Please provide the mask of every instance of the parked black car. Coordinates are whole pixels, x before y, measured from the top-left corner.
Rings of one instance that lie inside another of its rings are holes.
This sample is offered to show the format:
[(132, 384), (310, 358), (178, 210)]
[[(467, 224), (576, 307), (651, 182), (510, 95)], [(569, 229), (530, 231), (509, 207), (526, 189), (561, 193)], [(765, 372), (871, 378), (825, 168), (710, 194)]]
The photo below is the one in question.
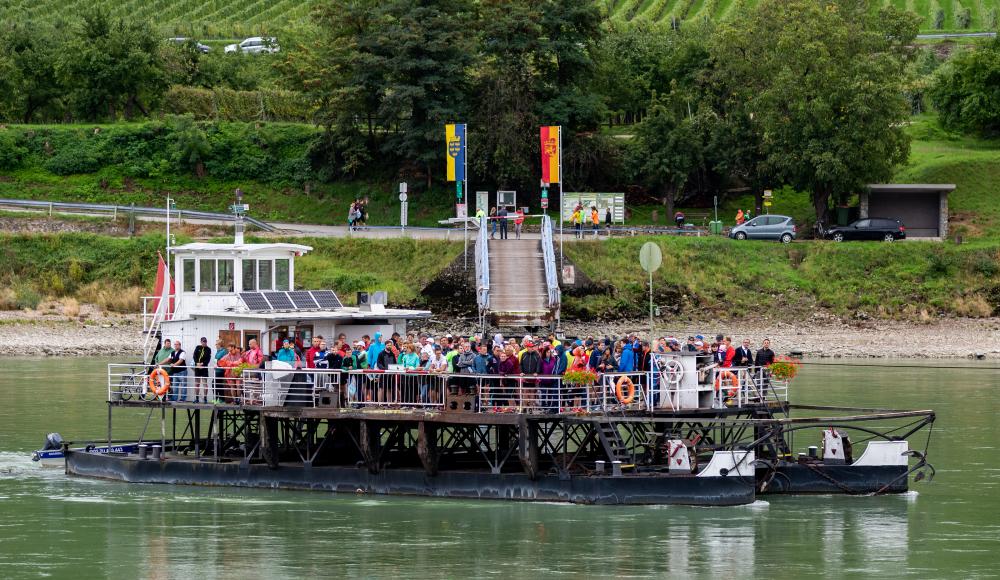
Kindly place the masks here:
[(826, 231), (824, 237), (838, 242), (848, 240), (881, 240), (887, 242), (906, 238), (905, 228), (899, 220), (883, 218), (865, 218), (856, 221), (846, 226), (835, 226)]

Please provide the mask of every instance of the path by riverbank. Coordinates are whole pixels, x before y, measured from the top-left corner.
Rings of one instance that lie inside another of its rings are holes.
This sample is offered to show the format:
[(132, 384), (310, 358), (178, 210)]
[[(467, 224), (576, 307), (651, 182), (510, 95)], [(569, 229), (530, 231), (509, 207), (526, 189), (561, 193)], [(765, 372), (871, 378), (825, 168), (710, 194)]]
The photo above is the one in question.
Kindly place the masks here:
[[(702, 334), (708, 336), (719, 332), (730, 335), (736, 343), (749, 336), (757, 346), (762, 338), (769, 336), (778, 354), (799, 353), (806, 357), (855, 358), (969, 358), (982, 355), (989, 359), (1000, 359), (1000, 318), (978, 319), (945, 319), (926, 323), (866, 321), (862, 324), (846, 325), (834, 319), (818, 318), (801, 322), (790, 322), (762, 319), (753, 321), (689, 323), (656, 326), (656, 336), (676, 336), (682, 340), (691, 335)], [(141, 350), (143, 337), (137, 316), (90, 316), (83, 321), (52, 313), (0, 312), (0, 356), (137, 356)], [(567, 336), (621, 336), (628, 332), (648, 333), (648, 321), (600, 325), (600, 332), (590, 324), (564, 322), (563, 329)], [(440, 336), (446, 333), (472, 333), (472, 321), (431, 321), (418, 329)], [(508, 336), (520, 336), (524, 333), (508, 331)]]

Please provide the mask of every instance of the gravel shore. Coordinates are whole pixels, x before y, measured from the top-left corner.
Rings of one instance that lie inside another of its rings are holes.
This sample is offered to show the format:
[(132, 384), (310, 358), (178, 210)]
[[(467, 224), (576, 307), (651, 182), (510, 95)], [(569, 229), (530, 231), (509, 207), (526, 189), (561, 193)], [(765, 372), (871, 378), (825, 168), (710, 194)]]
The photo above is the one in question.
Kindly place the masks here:
[[(756, 347), (762, 338), (769, 337), (775, 351), (781, 354), (800, 354), (807, 357), (842, 358), (1000, 358), (1000, 318), (978, 319), (945, 319), (922, 323), (886, 321), (863, 321), (847, 325), (835, 318), (815, 317), (807, 321), (789, 322), (763, 318), (755, 320), (657, 323), (656, 336), (674, 336), (683, 339), (690, 335), (702, 334), (708, 337), (720, 332), (732, 337), (735, 343), (749, 336)], [(0, 312), (0, 356), (137, 356), (141, 350), (143, 337), (137, 316), (102, 316), (92, 313), (81, 320), (53, 313), (31, 312)], [(591, 324), (563, 322), (565, 335), (621, 336), (634, 330), (644, 337), (648, 332), (648, 321), (637, 321), (601, 325), (599, 334)], [(422, 324), (418, 330), (440, 336), (448, 332), (464, 334), (474, 332), (473, 321), (431, 321)], [(505, 336), (524, 336), (522, 331), (504, 331)]]

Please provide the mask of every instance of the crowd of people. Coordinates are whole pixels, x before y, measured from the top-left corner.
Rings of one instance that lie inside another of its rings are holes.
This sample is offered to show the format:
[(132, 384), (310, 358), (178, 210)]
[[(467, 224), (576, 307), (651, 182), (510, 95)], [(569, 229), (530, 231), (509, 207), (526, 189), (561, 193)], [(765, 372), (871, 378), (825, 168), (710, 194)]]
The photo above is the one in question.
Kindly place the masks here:
[[(262, 352), (256, 340), (250, 340), (247, 349), (217, 341), (213, 352), (204, 336), (190, 357), (178, 340), (163, 339), (150, 364), (169, 371), (172, 384), (167, 400), (212, 403), (238, 399), (238, 382), (243, 369), (263, 368), (265, 360), (281, 361), (296, 370), (323, 369), (347, 371), (411, 371), (469, 376), (484, 375), (511, 377), (526, 375), (559, 376), (571, 371), (589, 370), (595, 373), (642, 373), (652, 370), (652, 356), (657, 353), (688, 351), (701, 354), (708, 367), (732, 368), (751, 367), (765, 368), (776, 360), (768, 338), (755, 350), (749, 338), (736, 345), (729, 336), (718, 335), (712, 340), (700, 335), (688, 336), (685, 341), (668, 335), (649, 342), (633, 333), (621, 338), (597, 338), (591, 336), (560, 340), (553, 334), (542, 336), (527, 335), (520, 339), (496, 334), (489, 340), (480, 335), (465, 336), (417, 334), (384, 336), (376, 332), (350, 341), (344, 333), (329, 341), (324, 336), (314, 336), (308, 348), (293, 338), (283, 338), (269, 357)], [(356, 382), (351, 384), (354, 396), (367, 396), (382, 401), (382, 393), (358, 393), (371, 385)], [(474, 383), (460, 377), (448, 383), (461, 393)], [(419, 399), (425, 401), (438, 395), (426, 384), (421, 384)], [(193, 369), (192, 399), (188, 392), (188, 369)], [(494, 394), (503, 391), (505, 383), (497, 382), (493, 387)]]

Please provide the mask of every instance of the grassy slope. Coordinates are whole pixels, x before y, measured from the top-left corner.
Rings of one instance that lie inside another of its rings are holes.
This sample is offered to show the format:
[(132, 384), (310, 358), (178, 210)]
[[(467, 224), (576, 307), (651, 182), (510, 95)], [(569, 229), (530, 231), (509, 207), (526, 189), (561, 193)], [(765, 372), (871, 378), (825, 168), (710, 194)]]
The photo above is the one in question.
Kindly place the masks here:
[[(1000, 270), (1000, 246), (848, 243), (836, 244), (829, 242), (784, 246), (774, 243), (742, 243), (726, 239), (653, 237), (664, 252), (663, 266), (654, 275), (657, 303), (665, 307), (680, 306), (680, 316), (714, 316), (777, 315), (794, 318), (806, 317), (817, 306), (845, 317), (864, 311), (868, 316), (912, 319), (935, 314), (986, 316), (1000, 311), (995, 276)], [(645, 273), (640, 270), (638, 256), (641, 245), (651, 238), (626, 238), (602, 243), (588, 242), (566, 245), (566, 254), (590, 278), (605, 288), (606, 292), (564, 299), (566, 317), (642, 316), (649, 294)]]
[[(77, 297), (82, 301), (98, 303), (107, 308), (128, 312), (136, 312), (138, 297), (151, 290), (155, 278), (157, 250), (162, 251), (163, 239), (162, 235), (149, 235), (130, 239), (90, 234), (39, 235), (35, 234), (0, 234), (0, 303), (8, 302), (26, 294), (34, 293), (41, 297)], [(356, 291), (388, 290), (391, 304), (420, 304), (420, 290), (462, 252), (462, 243), (397, 239), (385, 240), (296, 238), (294, 242), (312, 246), (315, 250), (297, 261), (297, 286), (304, 288), (334, 288), (346, 303), (354, 303)]]

